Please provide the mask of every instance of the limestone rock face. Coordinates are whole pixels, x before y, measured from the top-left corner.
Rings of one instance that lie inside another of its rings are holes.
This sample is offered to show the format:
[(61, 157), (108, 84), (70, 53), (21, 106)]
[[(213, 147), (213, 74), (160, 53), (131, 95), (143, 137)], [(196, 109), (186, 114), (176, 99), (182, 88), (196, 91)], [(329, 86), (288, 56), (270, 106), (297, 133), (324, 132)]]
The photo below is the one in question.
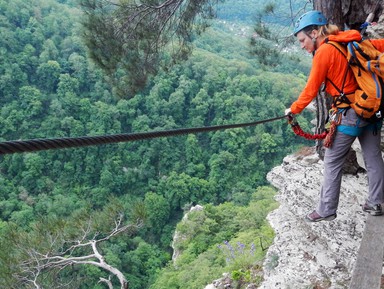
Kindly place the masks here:
[(384, 15), (381, 15), (379, 18), (378, 22), (374, 25), (368, 27), (367, 32), (369, 34), (370, 38), (382, 38), (384, 34)]
[(364, 229), (366, 216), (361, 207), (368, 193), (367, 178), (365, 172), (360, 172), (355, 175), (344, 175), (343, 177), (337, 218), (333, 221), (329, 222), (309, 223), (304, 220), (305, 215), (315, 209), (319, 198), (319, 192), (322, 180), (322, 174), (323, 164), (311, 147), (307, 149), (286, 157), (281, 165), (273, 169), (267, 176), (268, 181), (279, 190), (277, 197), (280, 207), (268, 215), (268, 219), (276, 234), (273, 245), (269, 248), (264, 265), (265, 272), (264, 281), (260, 288), (266, 289), (311, 288), (348, 288), (349, 283)]
[[(177, 244), (181, 242), (187, 238), (187, 236), (185, 236), (178, 231), (176, 230), (173, 236), (173, 240), (171, 246), (173, 250), (172, 260), (175, 265), (177, 259), (180, 255), (182, 252), (177, 248)], [(197, 211), (200, 211), (204, 209), (203, 206), (199, 205), (197, 205), (192, 207), (191, 207), (188, 213), (186, 213), (183, 217), (181, 222), (185, 222), (188, 220), (188, 216), (189, 212)]]
[[(362, 211), (361, 206), (365, 201), (368, 194), (368, 180), (364, 169), (359, 170), (354, 174), (344, 174), (342, 180), (340, 198), (337, 218), (329, 222), (310, 223), (305, 221), (304, 216), (316, 208), (323, 176), (323, 163), (316, 152), (314, 147), (301, 149), (298, 153), (285, 157), (281, 165), (272, 169), (267, 176), (268, 181), (279, 190), (276, 196), (280, 206), (269, 214), (267, 219), (275, 231), (275, 238), (272, 245), (268, 250), (266, 259), (263, 266), (264, 270), (264, 280), (259, 288), (264, 289), (306, 289), (310, 288), (347, 289), (349, 285), (364, 229), (367, 214)], [(222, 286), (228, 278), (223, 277), (209, 285), (204, 289), (223, 288), (232, 288), (229, 286)], [(357, 140), (353, 145), (359, 165), (365, 168), (359, 144)]]

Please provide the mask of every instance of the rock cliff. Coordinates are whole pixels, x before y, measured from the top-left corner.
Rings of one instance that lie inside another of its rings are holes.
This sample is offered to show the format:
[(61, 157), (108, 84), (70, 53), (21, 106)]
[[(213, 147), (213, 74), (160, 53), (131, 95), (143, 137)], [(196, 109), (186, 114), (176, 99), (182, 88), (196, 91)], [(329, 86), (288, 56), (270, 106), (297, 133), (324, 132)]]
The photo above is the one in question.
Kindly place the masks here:
[[(307, 147), (302, 149), (295, 154), (285, 157), (282, 164), (271, 171), (267, 176), (268, 181), (278, 189), (277, 200), (280, 204), (279, 208), (271, 212), (267, 218), (276, 235), (273, 243), (268, 250), (264, 265), (264, 280), (259, 288), (270, 289), (348, 289), (363, 233), (367, 215), (362, 211), (361, 206), (365, 201), (368, 193), (368, 180), (364, 169), (358, 170), (357, 174), (347, 174), (343, 175), (338, 213), (338, 217), (330, 222), (309, 223), (305, 221), (304, 216), (316, 207), (319, 196), (319, 191), (322, 181), (323, 162), (318, 156), (314, 147)], [(206, 289), (217, 288), (232, 288), (230, 280), (224, 277), (207, 286)], [(365, 168), (362, 160), (360, 147), (357, 141), (353, 145), (360, 167)], [(246, 288), (256, 288), (252, 283)]]
[(319, 190), (322, 180), (322, 163), (312, 148), (306, 148), (293, 155), (287, 156), (281, 165), (273, 169), (267, 176), (269, 182), (279, 190), (277, 197), (280, 207), (268, 215), (268, 220), (276, 232), (276, 236), (273, 244), (269, 249), (265, 263), (265, 280), (260, 288), (268, 289), (303, 288), (348, 288), (349, 282), (363, 233), (366, 216), (361, 207), (367, 195), (367, 178), (365, 173), (361, 172), (354, 175), (344, 175), (343, 177), (338, 216), (336, 220), (330, 222), (308, 223), (302, 218), (316, 206), (319, 195)]

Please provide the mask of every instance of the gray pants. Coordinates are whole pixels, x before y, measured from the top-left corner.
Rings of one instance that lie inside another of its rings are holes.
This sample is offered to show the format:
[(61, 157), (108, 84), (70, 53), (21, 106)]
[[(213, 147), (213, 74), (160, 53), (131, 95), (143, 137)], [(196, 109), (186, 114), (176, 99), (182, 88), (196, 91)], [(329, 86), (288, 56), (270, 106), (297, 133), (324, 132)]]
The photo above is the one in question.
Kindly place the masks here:
[[(320, 216), (325, 217), (336, 213), (339, 201), (340, 190), (342, 174), (342, 168), (347, 155), (356, 137), (339, 132), (337, 132), (331, 148), (325, 150), (324, 163), (324, 177), (320, 195), (320, 200), (317, 211)], [(367, 201), (369, 205), (380, 204), (384, 202), (384, 164), (380, 148), (381, 136), (380, 130), (375, 134), (370, 130), (364, 130), (358, 137), (363, 153), (364, 160), (367, 171), (369, 186), (369, 194)]]

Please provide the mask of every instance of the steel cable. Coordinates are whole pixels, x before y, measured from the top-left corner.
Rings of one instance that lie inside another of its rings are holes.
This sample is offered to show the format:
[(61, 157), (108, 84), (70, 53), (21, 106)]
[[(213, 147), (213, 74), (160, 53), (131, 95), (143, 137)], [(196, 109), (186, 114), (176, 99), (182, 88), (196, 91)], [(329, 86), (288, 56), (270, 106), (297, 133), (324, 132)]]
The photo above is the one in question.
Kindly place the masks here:
[(252, 122), (237, 124), (222, 125), (205, 127), (186, 128), (162, 131), (158, 131), (137, 133), (117, 134), (113, 135), (97, 136), (70, 137), (62, 138), (38, 139), (10, 141), (0, 142), (0, 155), (18, 153), (58, 149), (81, 147), (115, 143), (122, 142), (129, 142), (155, 138), (174, 136), (186, 134), (191, 134), (221, 130), (226, 129), (254, 126), (265, 123), (285, 118), (287, 117), (286, 115), (278, 117)]

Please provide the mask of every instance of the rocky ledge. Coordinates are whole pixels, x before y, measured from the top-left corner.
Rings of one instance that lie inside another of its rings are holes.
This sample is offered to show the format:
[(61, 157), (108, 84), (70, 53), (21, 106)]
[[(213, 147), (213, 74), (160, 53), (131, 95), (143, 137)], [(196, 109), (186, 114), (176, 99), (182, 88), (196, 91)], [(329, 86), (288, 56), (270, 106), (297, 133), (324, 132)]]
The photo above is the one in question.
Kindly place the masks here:
[(264, 281), (260, 288), (269, 289), (334, 288), (348, 288), (349, 283), (365, 225), (366, 215), (361, 209), (361, 205), (365, 200), (368, 191), (366, 174), (362, 172), (343, 176), (338, 213), (338, 218), (330, 222), (309, 223), (304, 220), (304, 216), (316, 207), (319, 196), (319, 190), (322, 180), (322, 174), (323, 164), (312, 148), (306, 148), (294, 155), (287, 156), (281, 165), (273, 169), (267, 176), (268, 181), (279, 190), (277, 200), (280, 204), (279, 208), (269, 214), (268, 219), (276, 234), (273, 245), (269, 248), (264, 265), (265, 271)]

